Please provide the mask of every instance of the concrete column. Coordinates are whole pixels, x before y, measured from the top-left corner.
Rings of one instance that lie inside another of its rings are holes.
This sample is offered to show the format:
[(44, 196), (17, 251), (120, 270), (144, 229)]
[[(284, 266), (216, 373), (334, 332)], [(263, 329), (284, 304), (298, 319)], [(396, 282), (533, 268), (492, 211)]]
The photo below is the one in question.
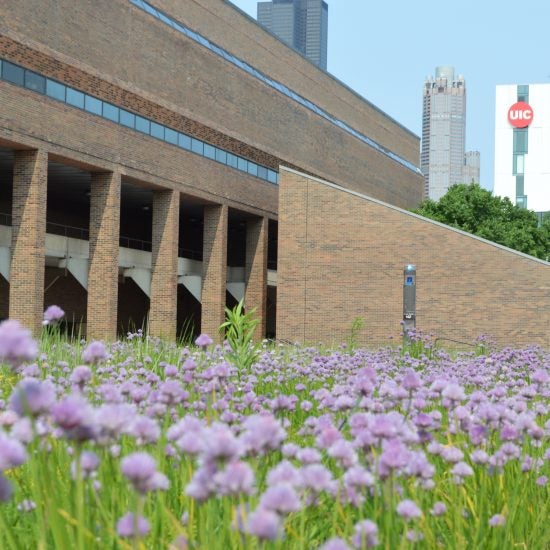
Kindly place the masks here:
[(89, 258), (87, 315), (87, 340), (95, 339), (114, 340), (117, 334), (118, 285), (121, 179), (120, 173), (116, 171), (107, 173), (93, 173), (91, 181), (89, 245), (90, 249)]
[(10, 280), (9, 318), (18, 320), (36, 334), (40, 333), (44, 303), (45, 250), (48, 154), (40, 149), (31, 151), (16, 151), (14, 157), (13, 184), (11, 261)]
[(225, 321), (227, 262), (228, 208), (225, 204), (218, 206), (208, 206), (204, 208), (203, 260), (201, 327), (201, 332), (206, 333), (216, 342), (220, 342), (219, 326)]
[(155, 192), (153, 200), (152, 257), (151, 287), (149, 321), (149, 334), (157, 336), (174, 341), (176, 336), (177, 310), (177, 279), (178, 257), (179, 217), (179, 193), (172, 190)]
[(268, 219), (265, 217), (261, 218), (255, 218), (247, 221), (246, 234), (246, 257), (245, 280), (245, 295), (244, 302), (246, 310), (256, 309), (255, 316), (259, 321), (255, 331), (255, 340), (258, 341), (264, 339), (266, 332), (267, 284), (267, 261), (268, 239)]

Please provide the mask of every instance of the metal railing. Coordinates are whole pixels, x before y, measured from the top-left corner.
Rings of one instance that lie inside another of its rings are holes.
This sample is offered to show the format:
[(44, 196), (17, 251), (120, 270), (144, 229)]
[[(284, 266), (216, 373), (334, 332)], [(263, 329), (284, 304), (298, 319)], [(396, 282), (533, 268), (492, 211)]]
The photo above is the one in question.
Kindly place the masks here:
[[(89, 230), (85, 228), (55, 223), (53, 222), (46, 222), (46, 233), (71, 238), (85, 240), (89, 240)], [(152, 242), (125, 236), (119, 236), (119, 246), (136, 250), (152, 252)], [(178, 257), (202, 261), (202, 252), (192, 249), (184, 247), (178, 247)], [(12, 215), (7, 213), (0, 212), (0, 225), (12, 226)]]

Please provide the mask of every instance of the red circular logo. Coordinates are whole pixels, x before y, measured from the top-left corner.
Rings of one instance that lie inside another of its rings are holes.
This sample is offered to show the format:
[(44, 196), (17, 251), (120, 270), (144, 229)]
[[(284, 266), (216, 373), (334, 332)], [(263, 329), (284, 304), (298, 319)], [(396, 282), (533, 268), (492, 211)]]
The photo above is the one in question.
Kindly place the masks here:
[(530, 105), (526, 103), (521, 101), (522, 102), (517, 102), (510, 107), (508, 113), (508, 120), (511, 125), (517, 128), (524, 128), (530, 125), (533, 119), (534, 115), (533, 110)]

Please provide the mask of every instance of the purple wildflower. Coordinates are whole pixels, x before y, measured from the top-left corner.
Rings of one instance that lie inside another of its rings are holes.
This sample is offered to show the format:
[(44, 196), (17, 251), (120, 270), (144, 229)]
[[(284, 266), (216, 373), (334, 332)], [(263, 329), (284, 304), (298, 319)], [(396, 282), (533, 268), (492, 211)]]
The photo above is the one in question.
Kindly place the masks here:
[(443, 502), (439, 501), (435, 503), (434, 504), (432, 508), (431, 513), (431, 514), (435, 516), (440, 516), (446, 513), (447, 509), (445, 504)]
[(59, 306), (55, 305), (51, 305), (44, 311), (43, 318), (43, 325), (53, 324), (57, 323), (64, 317), (65, 313)]
[(243, 424), (244, 430), (241, 439), (248, 453), (256, 455), (260, 455), (270, 450), (278, 449), (286, 436), (286, 432), (282, 427), (279, 421), (273, 415), (268, 414), (264, 415), (254, 415), (246, 418)]
[(219, 423), (214, 423), (209, 427), (204, 429), (202, 433), (202, 442), (204, 458), (208, 461), (226, 461), (238, 458), (243, 454), (243, 448), (241, 442), (236, 438), (234, 434), (226, 425)]
[(145, 536), (150, 530), (150, 525), (147, 519), (141, 516), (136, 517), (133, 513), (129, 512), (122, 517), (121, 517), (117, 523), (117, 533), (120, 537), (129, 538), (140, 538)]
[(144, 452), (135, 452), (125, 457), (121, 463), (121, 469), (123, 474), (132, 484), (135, 490), (143, 494), (156, 488), (162, 488), (157, 486), (159, 479), (156, 479), (156, 461), (148, 454)]
[[(86, 479), (92, 476), (96, 471), (99, 465), (99, 460), (98, 456), (94, 453), (90, 451), (84, 451), (80, 457), (80, 467), (82, 478)], [(71, 464), (71, 474), (74, 480), (77, 476), (77, 465), (74, 460)]]
[(301, 507), (299, 498), (293, 487), (287, 484), (280, 484), (268, 488), (261, 498), (260, 502), (260, 506), (262, 509), (269, 510), (276, 512), (279, 514), (286, 514), (298, 511)]
[(294, 486), (299, 485), (301, 477), (298, 469), (287, 460), (283, 460), (273, 468), (270, 471), (267, 476), (267, 484), (270, 486), (286, 483)]
[(70, 382), (82, 388), (83, 386), (91, 380), (92, 376), (92, 371), (88, 366), (84, 365), (78, 365), (71, 374), (69, 378)]
[(372, 520), (363, 520), (355, 525), (353, 539), (352, 537), (352, 542), (355, 548), (360, 549), (370, 548), (378, 545), (378, 527)]
[(195, 341), (195, 345), (196, 345), (203, 348), (203, 349), (207, 347), (208, 346), (213, 344), (213, 340), (212, 339), (208, 334), (202, 333), (197, 337)]
[(219, 494), (224, 495), (252, 494), (254, 483), (254, 473), (252, 469), (247, 463), (240, 461), (235, 461), (230, 463), (222, 471), (215, 473), (213, 480), (218, 490)]
[(82, 358), (85, 363), (90, 364), (97, 364), (107, 359), (108, 355), (107, 350), (104, 343), (99, 341), (93, 341), (82, 351)]
[(37, 356), (38, 350), (37, 344), (33, 339), (30, 331), (22, 326), (18, 321), (12, 320), (7, 320), (0, 323), (0, 362), (6, 362), (14, 369), (18, 367), (24, 362), (33, 360)]
[(12, 485), (8, 479), (0, 471), (0, 502), (5, 502), (9, 501), (12, 495), (13, 491)]
[(48, 412), (55, 401), (55, 390), (53, 384), (49, 381), (43, 382), (30, 378), (21, 381), (14, 389), (9, 401), (9, 407), (20, 416), (30, 416), (35, 417)]
[(418, 507), (414, 501), (406, 499), (402, 501), (397, 505), (396, 510), (399, 515), (408, 521), (408, 520), (421, 517), (422, 513), (421, 509)]
[(335, 537), (327, 541), (324, 545), (319, 548), (319, 550), (349, 550), (350, 548), (341, 538)]
[(331, 472), (327, 468), (320, 464), (311, 464), (301, 468), (300, 471), (302, 479), (301, 483), (304, 488), (310, 489), (316, 493), (323, 491), (330, 491), (333, 486), (333, 480)]
[(27, 457), (27, 455), (24, 447), (20, 442), (5, 435), (0, 432), (0, 471), (9, 469), (20, 465), (24, 463)]
[(504, 515), (500, 514), (496, 514), (491, 517), (488, 522), (489, 526), (494, 527), (499, 527), (504, 526), (506, 522), (506, 518)]
[(281, 521), (278, 515), (272, 511), (259, 508), (251, 514), (248, 519), (247, 530), (249, 533), (261, 539), (270, 540), (274, 540), (282, 534)]

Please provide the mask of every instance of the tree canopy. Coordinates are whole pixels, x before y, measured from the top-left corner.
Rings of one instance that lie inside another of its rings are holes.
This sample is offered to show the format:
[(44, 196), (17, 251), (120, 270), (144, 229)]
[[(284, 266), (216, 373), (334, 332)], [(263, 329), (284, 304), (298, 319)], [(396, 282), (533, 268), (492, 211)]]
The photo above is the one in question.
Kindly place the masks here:
[(550, 214), (547, 213), (540, 227), (536, 214), (532, 211), (521, 208), (515, 205), (507, 198), (495, 196), (488, 190), (481, 188), (479, 184), (457, 184), (449, 188), (448, 192), (437, 202), (429, 199), (422, 202), (414, 212), (418, 214), (489, 240), (547, 261), (550, 261)]

